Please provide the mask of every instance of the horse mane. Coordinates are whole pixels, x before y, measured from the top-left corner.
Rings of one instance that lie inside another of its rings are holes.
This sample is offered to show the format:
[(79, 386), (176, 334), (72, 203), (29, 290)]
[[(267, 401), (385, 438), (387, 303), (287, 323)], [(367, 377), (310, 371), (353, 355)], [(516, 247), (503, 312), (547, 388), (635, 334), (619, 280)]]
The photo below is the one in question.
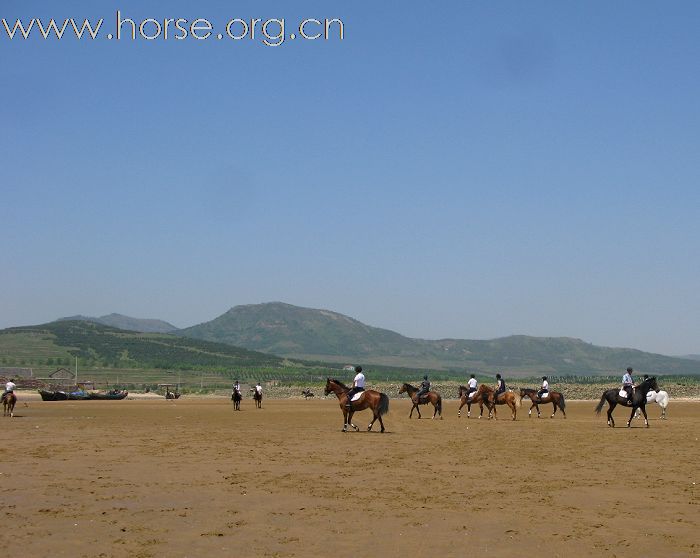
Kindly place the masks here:
[(403, 385), (411, 388), (412, 389), (416, 390), (419, 388), (417, 388), (411, 384), (406, 382), (404, 382)]
[(338, 380), (333, 378), (334, 379), (329, 379), (329, 381), (334, 383), (338, 385), (342, 388), (346, 390), (348, 390), (351, 388), (348, 388), (345, 384)]

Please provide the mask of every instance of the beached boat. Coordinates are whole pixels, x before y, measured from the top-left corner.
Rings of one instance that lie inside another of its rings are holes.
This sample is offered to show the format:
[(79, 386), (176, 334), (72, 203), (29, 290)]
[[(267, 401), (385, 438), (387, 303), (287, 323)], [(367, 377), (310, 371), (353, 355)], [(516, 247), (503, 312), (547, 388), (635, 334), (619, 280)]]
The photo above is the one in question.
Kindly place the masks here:
[(121, 400), (127, 397), (128, 393), (126, 390), (112, 390), (105, 392), (88, 392), (88, 398), (92, 400)]
[(60, 401), (68, 399), (68, 394), (62, 391), (48, 391), (39, 389), (38, 391), (41, 396), (43, 401)]
[(57, 391), (38, 390), (41, 396), (44, 401), (82, 400), (121, 400), (127, 397), (128, 393), (126, 390), (111, 390), (106, 392), (92, 391), (86, 391), (80, 390), (71, 392)]

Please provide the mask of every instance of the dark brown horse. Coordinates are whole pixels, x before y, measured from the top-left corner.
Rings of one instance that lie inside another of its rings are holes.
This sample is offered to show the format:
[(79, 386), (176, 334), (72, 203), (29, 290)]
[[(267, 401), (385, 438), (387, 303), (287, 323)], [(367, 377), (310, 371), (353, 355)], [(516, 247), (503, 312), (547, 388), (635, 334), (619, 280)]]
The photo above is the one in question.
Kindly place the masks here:
[(240, 391), (236, 390), (233, 390), (231, 398), (233, 402), (234, 408), (234, 410), (239, 411), (240, 411), (240, 403), (242, 399), (242, 395)]
[(258, 391), (255, 387), (250, 390), (253, 394), (253, 398), (255, 402), (256, 406), (256, 408), (261, 409), (263, 396), (262, 391)]
[(3, 416), (8, 416), (13, 417), (13, 413), (16, 403), (17, 399), (14, 393), (10, 391), (3, 400)]
[(607, 422), (609, 427), (615, 427), (615, 422), (611, 414), (617, 405), (622, 405), (632, 409), (630, 417), (627, 423), (627, 427), (630, 427), (632, 419), (635, 413), (636, 409), (640, 409), (644, 416), (646, 428), (650, 427), (649, 426), (647, 415), (645, 408), (647, 401), (647, 393), (651, 391), (660, 391), (654, 376), (643, 381), (640, 385), (636, 387), (631, 398), (624, 398), (619, 395), (619, 388), (609, 389), (603, 393), (600, 401), (595, 410), (596, 414), (599, 415), (606, 401), (610, 404), (607, 413)]
[(359, 399), (350, 403), (349, 408), (347, 405), (349, 388), (341, 382), (335, 379), (328, 378), (324, 392), (326, 396), (332, 392), (337, 396), (344, 418), (344, 425), (342, 431), (345, 433), (350, 425), (355, 431), (359, 431), (358, 427), (352, 423), (352, 417), (355, 412), (364, 410), (369, 408), (373, 413), (373, 418), (368, 427), (368, 431), (371, 431), (373, 425), (376, 420), (379, 420), (381, 427), (381, 432), (386, 431), (381, 416), (389, 412), (389, 399), (387, 395), (374, 390), (369, 390), (363, 391)]
[(537, 419), (541, 416), (538, 404), (553, 404), (553, 412), (550, 418), (554, 418), (558, 407), (563, 414), (564, 418), (566, 418), (565, 407), (565, 400), (562, 393), (554, 391), (549, 391), (547, 396), (542, 398), (538, 398), (538, 391), (530, 388), (520, 388), (520, 397), (522, 398), (527, 396), (532, 403), (531, 407), (529, 410), (528, 415), (530, 418), (533, 407), (537, 412)]
[(315, 397), (314, 396), (314, 394), (309, 388), (302, 390), (301, 395), (306, 399)]
[(512, 419), (514, 421), (516, 420), (517, 410), (521, 405), (521, 397), (513, 391), (507, 391), (499, 394), (498, 397), (495, 397), (495, 390), (485, 384), (481, 384), (486, 392), (485, 396), (491, 406), (489, 409), (490, 411), (489, 418), (491, 418), (491, 408), (493, 411), (493, 418), (496, 419), (496, 405), (507, 405), (511, 409)]
[(467, 413), (467, 417), (470, 418), (470, 410), (472, 404), (479, 404), (480, 413), (478, 418), (482, 418), (484, 404), (486, 404), (489, 411), (489, 416), (491, 415), (492, 409), (487, 397), (488, 393), (485, 384), (480, 384), (476, 391), (471, 393), (473, 394), (469, 398), (469, 388), (464, 386), (459, 386), (459, 395), (460, 405), (458, 411), (458, 416), (461, 417), (461, 409), (466, 404), (468, 409)]
[(433, 420), (438, 414), (442, 420), (441, 409), (442, 411), (442, 400), (440, 394), (434, 391), (431, 391), (421, 396), (420, 401), (418, 401), (417, 393), (419, 389), (412, 385), (404, 382), (402, 386), (399, 390), (399, 394), (406, 393), (409, 395), (413, 404), (409, 417), (411, 419), (414, 408), (418, 413), (419, 420), (421, 417), (419, 406), (424, 404), (433, 403), (434, 408)]

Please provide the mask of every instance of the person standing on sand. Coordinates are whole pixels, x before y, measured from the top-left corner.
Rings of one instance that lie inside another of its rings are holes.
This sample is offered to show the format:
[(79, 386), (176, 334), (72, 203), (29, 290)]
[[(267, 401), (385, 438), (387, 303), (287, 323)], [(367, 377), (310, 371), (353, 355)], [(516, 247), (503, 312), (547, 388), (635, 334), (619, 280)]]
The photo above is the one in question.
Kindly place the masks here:
[(347, 395), (347, 401), (346, 406), (350, 408), (352, 407), (352, 397), (357, 393), (364, 391), (365, 385), (365, 377), (362, 371), (362, 366), (356, 366), (355, 369), (356, 374), (353, 381), (353, 385), (351, 389)]

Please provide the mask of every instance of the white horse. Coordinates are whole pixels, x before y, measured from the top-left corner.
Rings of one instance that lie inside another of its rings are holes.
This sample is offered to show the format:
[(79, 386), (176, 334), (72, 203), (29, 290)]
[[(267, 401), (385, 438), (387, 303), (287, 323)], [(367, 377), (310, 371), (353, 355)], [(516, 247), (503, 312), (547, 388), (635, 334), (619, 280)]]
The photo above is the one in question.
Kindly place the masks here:
[[(647, 393), (647, 405), (654, 402), (658, 403), (662, 410), (661, 419), (664, 420), (666, 419), (666, 409), (668, 405), (669, 401), (669, 397), (667, 392), (662, 390), (657, 392), (652, 390)], [(639, 418), (641, 416), (638, 408), (635, 418)]]

